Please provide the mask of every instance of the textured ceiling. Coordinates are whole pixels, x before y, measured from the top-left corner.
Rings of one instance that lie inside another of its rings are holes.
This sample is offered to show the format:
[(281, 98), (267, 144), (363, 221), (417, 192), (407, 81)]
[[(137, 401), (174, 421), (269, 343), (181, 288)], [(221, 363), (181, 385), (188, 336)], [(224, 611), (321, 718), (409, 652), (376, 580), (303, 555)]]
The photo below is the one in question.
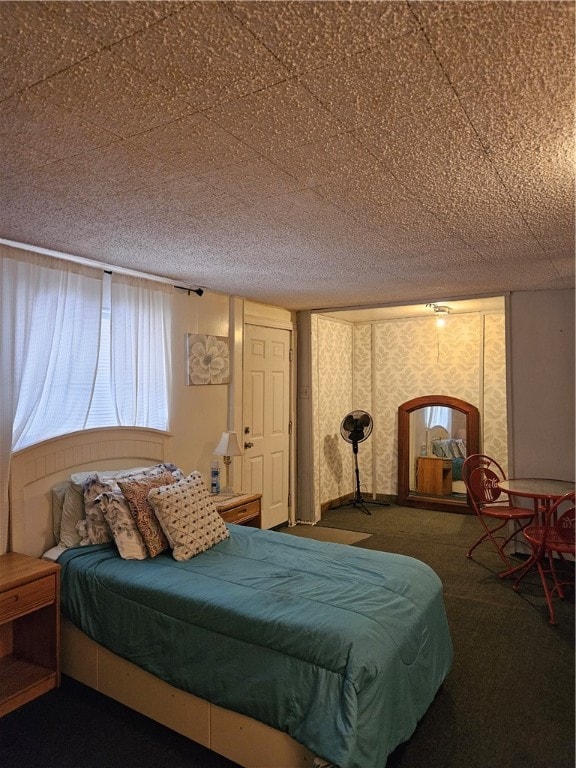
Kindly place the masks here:
[(357, 306), (574, 286), (574, 2), (419, 2), (357, 2), (0, 2), (2, 66), (0, 71), (1, 237), (292, 309)]

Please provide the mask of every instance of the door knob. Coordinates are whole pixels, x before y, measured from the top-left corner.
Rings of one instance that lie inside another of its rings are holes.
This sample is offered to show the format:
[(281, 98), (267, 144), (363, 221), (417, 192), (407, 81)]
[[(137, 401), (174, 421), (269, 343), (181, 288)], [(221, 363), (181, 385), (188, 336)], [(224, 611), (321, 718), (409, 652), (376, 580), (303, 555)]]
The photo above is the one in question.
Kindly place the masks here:
[(244, 449), (251, 448), (254, 446), (254, 443), (252, 442), (245, 442), (244, 445)]

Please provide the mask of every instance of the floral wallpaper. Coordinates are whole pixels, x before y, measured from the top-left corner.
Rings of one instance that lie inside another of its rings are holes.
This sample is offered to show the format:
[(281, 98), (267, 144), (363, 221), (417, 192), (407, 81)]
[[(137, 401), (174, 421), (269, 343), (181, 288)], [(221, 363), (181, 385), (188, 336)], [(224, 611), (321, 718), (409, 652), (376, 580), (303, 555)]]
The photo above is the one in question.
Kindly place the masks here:
[(477, 314), (452, 316), (445, 327), (437, 328), (434, 318), (396, 320), (374, 324), (374, 381), (374, 417), (378, 424), (375, 449), (378, 456), (375, 475), (377, 492), (385, 494), (395, 494), (397, 489), (397, 409), (400, 404), (413, 398), (429, 394), (444, 394), (459, 398), (480, 407), (480, 366), (481, 316)]
[(320, 387), (319, 328), (322, 318), (317, 315), (311, 315), (311, 386), (312, 408), (312, 450), (313, 496), (311, 500), (313, 522), (321, 519), (320, 498), (320, 477), (322, 466), (320, 459), (321, 427), (321, 408), (319, 395)]
[(437, 328), (434, 318), (412, 318), (354, 325), (317, 315), (312, 322), (313, 385), (313, 405), (315, 417), (314, 444), (316, 488), (315, 513), (319, 520), (320, 505), (354, 490), (353, 466), (350, 446), (338, 435), (342, 417), (352, 409), (367, 410), (373, 416), (374, 428), (369, 439), (359, 445), (359, 466), (363, 493), (395, 494), (397, 489), (397, 409), (400, 404), (415, 397), (430, 394), (451, 395), (476, 405), (480, 411), (483, 448), (505, 462), (507, 453), (505, 337), (503, 314), (472, 313), (451, 316), (445, 328)]
[(485, 453), (496, 458), (503, 468), (508, 475), (507, 430), (507, 415), (505, 381), (506, 376), (505, 331), (505, 319), (503, 314), (485, 315), (484, 334), (484, 376), (483, 431), (483, 449)]
[(352, 360), (352, 343), (353, 325), (320, 317), (318, 321), (318, 422), (318, 454), (320, 458), (319, 489), (319, 498), (321, 502), (338, 498), (350, 492), (353, 488), (352, 447), (340, 436), (340, 425), (343, 418), (352, 408)]
[[(372, 379), (373, 374), (372, 367), (372, 337), (373, 327), (371, 323), (363, 323), (353, 325), (353, 409), (365, 410), (373, 416), (372, 395), (373, 384)], [(358, 461), (361, 483), (361, 494), (368, 496), (373, 492), (373, 449), (377, 425), (374, 422), (372, 435), (359, 446)]]

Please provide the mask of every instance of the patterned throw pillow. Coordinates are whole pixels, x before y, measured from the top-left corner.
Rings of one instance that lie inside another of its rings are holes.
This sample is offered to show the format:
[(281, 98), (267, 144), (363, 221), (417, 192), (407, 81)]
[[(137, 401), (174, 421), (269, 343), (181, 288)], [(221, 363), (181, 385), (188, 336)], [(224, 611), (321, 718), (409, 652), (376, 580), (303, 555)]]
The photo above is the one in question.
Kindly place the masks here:
[(456, 456), (458, 458), (466, 458), (466, 445), (464, 439), (455, 439), (454, 442), (457, 451)]
[(79, 546), (86, 546), (91, 544), (91, 542), (88, 533), (87, 519), (83, 518), (77, 523), (76, 528), (79, 539)]
[(187, 478), (171, 485), (151, 490), (148, 497), (172, 548), (174, 560), (187, 560), (229, 537), (229, 533), (223, 520), (216, 510), (208, 490), (205, 486), (201, 474), (195, 471)]
[(177, 479), (169, 472), (165, 472), (155, 476), (138, 477), (125, 480), (118, 480), (119, 488), (129, 503), (132, 514), (150, 557), (154, 557), (169, 548), (168, 541), (148, 500), (148, 493), (152, 489), (175, 483)]
[(127, 476), (136, 473), (140, 474), (149, 468), (143, 467), (139, 467), (131, 469), (119, 470), (88, 471), (78, 472), (71, 475), (63, 506), (59, 545), (69, 547), (94, 543), (105, 543), (112, 540), (112, 535), (95, 500), (103, 491), (119, 491), (115, 481), (115, 476)]
[(83, 486), (84, 504), (84, 511), (88, 536), (92, 544), (101, 544), (111, 542), (113, 539), (110, 529), (104, 517), (103, 512), (96, 500), (103, 492), (112, 492), (118, 489), (114, 481), (103, 481), (98, 474), (94, 472), (86, 481)]
[(105, 519), (109, 526), (120, 555), (124, 559), (132, 559), (141, 560), (148, 557), (148, 552), (125, 497), (120, 493), (105, 492), (95, 499), (99, 504)]
[[(112, 533), (104, 517), (103, 512), (96, 500), (102, 493), (119, 493), (118, 480), (123, 479), (141, 477), (166, 477), (167, 471), (175, 479), (182, 479), (183, 473), (172, 464), (161, 463), (147, 468), (138, 467), (132, 470), (122, 470), (102, 472), (82, 473), (72, 476), (71, 488), (79, 479), (83, 481), (83, 491), (84, 513), (87, 523), (87, 530), (91, 543), (96, 544), (111, 542), (113, 538)], [(65, 514), (66, 501), (63, 509)]]

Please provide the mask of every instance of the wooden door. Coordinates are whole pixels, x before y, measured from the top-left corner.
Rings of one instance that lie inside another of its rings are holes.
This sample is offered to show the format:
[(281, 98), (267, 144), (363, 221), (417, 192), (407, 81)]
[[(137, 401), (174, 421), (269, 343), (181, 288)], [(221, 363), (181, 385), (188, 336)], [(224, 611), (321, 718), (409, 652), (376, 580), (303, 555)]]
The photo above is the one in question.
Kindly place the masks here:
[(291, 331), (282, 329), (246, 324), (245, 328), (244, 347), (244, 436), (243, 487), (245, 493), (262, 493), (262, 528), (271, 528), (286, 522), (289, 515), (290, 437), (291, 426), (290, 401)]

